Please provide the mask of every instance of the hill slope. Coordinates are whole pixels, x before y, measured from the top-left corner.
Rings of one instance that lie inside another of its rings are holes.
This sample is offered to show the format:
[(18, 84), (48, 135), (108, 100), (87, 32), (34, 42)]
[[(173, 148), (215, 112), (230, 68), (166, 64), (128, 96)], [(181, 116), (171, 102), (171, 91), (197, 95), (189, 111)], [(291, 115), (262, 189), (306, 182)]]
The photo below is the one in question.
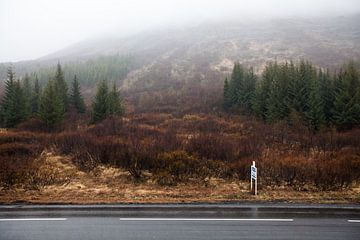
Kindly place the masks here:
[[(279, 61), (288, 60), (308, 59), (318, 66), (332, 68), (341, 66), (344, 62), (350, 59), (360, 59), (360, 15), (353, 16), (315, 19), (280, 19), (265, 21), (233, 21), (217, 23), (210, 23), (193, 27), (147, 32), (124, 38), (111, 38), (91, 40), (82, 42), (36, 60), (16, 63), (15, 66), (18, 76), (30, 71), (36, 71), (40, 68), (47, 68), (53, 65), (59, 60), (63, 63), (70, 64), (74, 62), (83, 63), (99, 56), (123, 55), (130, 56), (132, 60), (127, 69), (127, 76), (112, 74), (109, 79), (119, 81), (124, 89), (134, 88), (138, 90), (151, 87), (161, 88), (171, 86), (177, 83), (193, 83), (206, 84), (210, 83), (220, 84), (224, 74), (228, 74), (235, 60), (255, 67), (255, 71), (259, 73), (267, 62), (275, 59)], [(4, 79), (4, 64), (0, 69), (0, 77)]]

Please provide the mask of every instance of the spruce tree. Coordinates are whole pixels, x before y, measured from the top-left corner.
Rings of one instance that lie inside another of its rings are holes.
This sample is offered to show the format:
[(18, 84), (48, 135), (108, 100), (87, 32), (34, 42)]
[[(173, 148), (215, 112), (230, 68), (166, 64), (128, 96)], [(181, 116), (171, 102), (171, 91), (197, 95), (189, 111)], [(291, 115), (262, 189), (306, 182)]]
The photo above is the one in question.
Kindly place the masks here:
[(98, 84), (98, 87), (96, 95), (94, 100), (92, 104), (92, 123), (96, 123), (101, 121), (108, 117), (108, 112), (108, 87), (105, 79)]
[(252, 104), (254, 100), (255, 94), (256, 81), (257, 81), (256, 75), (254, 73), (253, 68), (251, 68), (246, 71), (243, 83), (242, 89), (240, 90), (241, 96), (241, 104), (244, 108), (246, 111), (251, 112), (252, 110)]
[(270, 93), (274, 79), (275, 75), (275, 69), (277, 69), (277, 63), (275, 62), (276, 63), (271, 63), (267, 65), (264, 71), (262, 76), (262, 80), (259, 83), (255, 92), (255, 98), (253, 102), (253, 109), (256, 115), (260, 118), (264, 120), (266, 120), (268, 114), (268, 110)]
[(323, 104), (325, 121), (327, 124), (331, 122), (333, 109), (334, 105), (334, 84), (328, 70), (325, 73), (321, 70), (319, 70), (318, 77), (320, 92), (321, 97)]
[(30, 81), (30, 77), (26, 74), (23, 81), (23, 89), (25, 101), (25, 107), (24, 105), (25, 111), (25, 116), (26, 118), (30, 117), (30, 116), (32, 112), (32, 98), (33, 98), (32, 94), (32, 90)]
[(12, 69), (12, 66), (9, 66), (7, 70), (7, 79), (5, 83), (5, 94), (1, 102), (1, 111), (2, 125), (6, 127), (8, 127), (12, 125), (13, 113), (15, 111), (14, 107), (15, 89), (15, 75)]
[(53, 128), (60, 123), (61, 123), (64, 117), (65, 110), (63, 100), (60, 96), (56, 91), (57, 91), (56, 85), (54, 81), (50, 80), (45, 87), (42, 94), (41, 95), (39, 109), (39, 115), (41, 119), (48, 128)]
[(108, 95), (108, 116), (119, 116), (123, 115), (123, 109), (121, 104), (121, 100), (118, 90), (117, 92), (115, 81), (112, 88)]
[(310, 129), (314, 131), (318, 131), (325, 123), (326, 119), (324, 112), (324, 104), (321, 93), (320, 82), (316, 79), (315, 78), (312, 82), (309, 96), (308, 105), (308, 109), (306, 113), (306, 117), (308, 121)]
[(78, 113), (84, 113), (85, 111), (86, 110), (84, 101), (80, 91), (80, 86), (76, 76), (75, 74), (72, 84), (72, 87), (70, 97), (70, 102), (75, 109), (76, 109)]
[(35, 77), (34, 86), (33, 91), (31, 104), (32, 106), (32, 113), (34, 114), (38, 113), (39, 109), (40, 99), (40, 88), (39, 81), (36, 75)]
[(223, 106), (225, 110), (229, 110), (232, 106), (232, 104), (230, 88), (228, 79), (226, 78), (224, 82), (223, 95)]
[(335, 97), (333, 115), (333, 121), (338, 128), (342, 130), (350, 129), (360, 124), (360, 81), (359, 74), (355, 67), (354, 63), (351, 62), (345, 66), (345, 69), (340, 72), (336, 81)]
[(14, 127), (26, 118), (24, 93), (19, 81), (15, 81), (15, 75), (10, 65), (7, 72), (7, 80), (5, 83), (5, 94), (3, 98), (1, 103), (2, 117), (2, 124), (6, 127)]
[(231, 99), (232, 105), (233, 105), (237, 106), (241, 104), (241, 98), (243, 83), (244, 74), (244, 70), (240, 63), (235, 63), (231, 77), (230, 86)]
[(68, 88), (64, 78), (64, 74), (61, 66), (59, 62), (57, 65), (57, 66), (54, 85), (56, 91), (59, 96), (60, 100), (62, 101), (65, 108), (65, 110), (67, 110), (69, 101), (68, 98)]

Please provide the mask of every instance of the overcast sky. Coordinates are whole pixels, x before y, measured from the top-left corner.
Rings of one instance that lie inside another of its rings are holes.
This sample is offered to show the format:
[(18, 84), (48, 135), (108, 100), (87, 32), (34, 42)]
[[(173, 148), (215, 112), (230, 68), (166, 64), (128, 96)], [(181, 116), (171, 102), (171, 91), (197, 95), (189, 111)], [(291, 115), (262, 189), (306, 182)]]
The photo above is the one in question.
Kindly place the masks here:
[(169, 25), (179, 25), (199, 23), (209, 20), (217, 20), (227, 17), (245, 18), (299, 16), (345, 15), (360, 12), (360, 0), (116, 0), (0, 0), (0, 62), (34, 59), (50, 53), (82, 40), (105, 34), (113, 33), (126, 35), (143, 30), (162, 27)]

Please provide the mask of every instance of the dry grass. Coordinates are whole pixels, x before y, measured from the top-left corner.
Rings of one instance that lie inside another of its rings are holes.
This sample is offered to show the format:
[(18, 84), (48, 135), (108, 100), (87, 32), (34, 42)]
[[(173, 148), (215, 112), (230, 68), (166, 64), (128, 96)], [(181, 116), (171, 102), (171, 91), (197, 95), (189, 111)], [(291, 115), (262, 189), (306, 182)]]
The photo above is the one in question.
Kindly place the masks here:
[(86, 173), (78, 170), (69, 157), (65, 157), (57, 156), (51, 153), (45, 153), (46, 158), (43, 162), (42, 169), (50, 169), (57, 176), (61, 176), (62, 181), (35, 190), (23, 189), (25, 188), (0, 189), (0, 202), (6, 204), (19, 202), (38, 203), (69, 203), (78, 204), (101, 203), (169, 203), (192, 202), (220, 202), (243, 201), (274, 201), (297, 202), (336, 203), (360, 203), (360, 188), (354, 186), (341, 191), (295, 191), (289, 187), (283, 187), (269, 188), (263, 187), (259, 191), (259, 196), (254, 196), (249, 193), (249, 183), (242, 181), (227, 180), (215, 178), (208, 178), (201, 182), (192, 181), (174, 186), (160, 186), (153, 181), (149, 172), (144, 172), (145, 180), (142, 182), (134, 183), (128, 171), (102, 165), (90, 172)]

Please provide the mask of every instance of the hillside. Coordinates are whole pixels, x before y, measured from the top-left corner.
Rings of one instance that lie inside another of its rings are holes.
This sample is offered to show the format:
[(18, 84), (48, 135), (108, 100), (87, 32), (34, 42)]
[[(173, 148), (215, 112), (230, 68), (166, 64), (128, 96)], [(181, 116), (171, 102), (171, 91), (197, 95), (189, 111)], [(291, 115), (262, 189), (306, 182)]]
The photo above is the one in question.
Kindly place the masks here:
[[(37, 72), (41, 69), (46, 69), (56, 64), (59, 59), (63, 64), (74, 63), (85, 65), (85, 69), (90, 68), (88, 62), (103, 56), (121, 56), (132, 60), (127, 66), (127, 74), (120, 73), (115, 75), (108, 72), (103, 77), (120, 82), (123, 89), (160, 89), (185, 83), (197, 84), (215, 83), (215, 86), (221, 86), (224, 75), (229, 73), (235, 61), (239, 61), (245, 65), (255, 66), (255, 72), (260, 73), (268, 61), (276, 60), (280, 61), (306, 59), (311, 61), (317, 66), (333, 68), (340, 66), (348, 59), (360, 59), (360, 15), (341, 17), (310, 19), (300, 18), (251, 21), (233, 21), (208, 23), (196, 26), (144, 32), (124, 38), (117, 37), (105, 38), (99, 38), (79, 43), (35, 60), (15, 63), (14, 64), (17, 75), (21, 76), (26, 72)], [(0, 68), (0, 78), (4, 78), (7, 64), (3, 64)], [(86, 79), (79, 79), (92, 87), (95, 81)], [(44, 78), (48, 77), (48, 72)]]

